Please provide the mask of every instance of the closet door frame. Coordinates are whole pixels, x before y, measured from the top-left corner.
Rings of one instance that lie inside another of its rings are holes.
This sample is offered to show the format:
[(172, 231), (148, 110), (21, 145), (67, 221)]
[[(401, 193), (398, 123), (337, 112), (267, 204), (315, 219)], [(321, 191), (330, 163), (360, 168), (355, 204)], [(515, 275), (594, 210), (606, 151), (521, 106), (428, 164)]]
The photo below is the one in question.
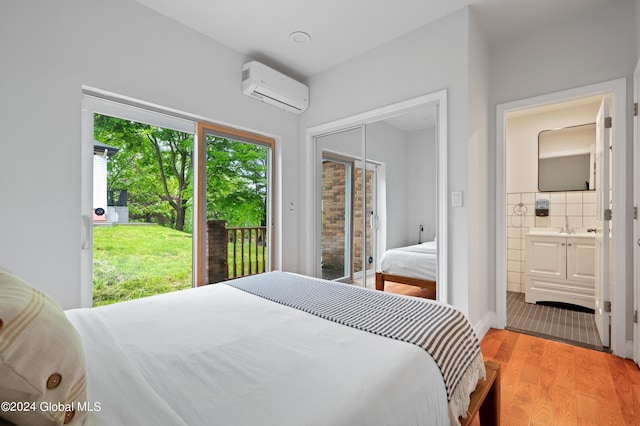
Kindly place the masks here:
[(437, 266), (437, 300), (449, 303), (447, 286), (448, 276), (448, 176), (447, 135), (447, 89), (438, 91), (356, 114), (327, 123), (307, 128), (305, 140), (307, 150), (306, 167), (307, 188), (306, 199), (307, 212), (306, 217), (306, 229), (315, 231), (309, 233), (305, 246), (306, 256), (306, 263), (304, 271), (307, 275), (318, 276), (319, 270), (319, 234), (316, 228), (320, 220), (321, 210), (318, 201), (318, 152), (315, 140), (318, 136), (325, 134), (372, 123), (397, 115), (432, 105), (436, 106), (436, 126), (437, 176), (437, 211), (436, 228), (438, 259)]

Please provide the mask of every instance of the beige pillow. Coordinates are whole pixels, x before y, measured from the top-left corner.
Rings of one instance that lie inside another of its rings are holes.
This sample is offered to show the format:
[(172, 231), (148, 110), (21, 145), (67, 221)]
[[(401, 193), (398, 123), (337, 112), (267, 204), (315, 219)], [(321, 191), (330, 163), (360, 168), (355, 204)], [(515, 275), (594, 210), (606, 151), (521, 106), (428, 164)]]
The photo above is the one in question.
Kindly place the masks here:
[(7, 271), (0, 269), (0, 404), (0, 418), (16, 425), (82, 425), (87, 416), (86, 375), (86, 362), (80, 338), (74, 327), (67, 319), (62, 309), (51, 297), (27, 284)]

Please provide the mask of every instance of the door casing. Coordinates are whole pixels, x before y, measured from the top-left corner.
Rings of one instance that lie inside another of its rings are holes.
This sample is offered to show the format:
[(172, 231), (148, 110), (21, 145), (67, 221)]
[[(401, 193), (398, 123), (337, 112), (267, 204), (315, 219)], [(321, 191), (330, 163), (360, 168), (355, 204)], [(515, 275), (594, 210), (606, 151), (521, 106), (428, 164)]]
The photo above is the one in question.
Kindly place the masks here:
[[(306, 229), (313, 230), (320, 219), (320, 207), (318, 203), (318, 192), (316, 182), (318, 173), (317, 168), (318, 153), (316, 147), (315, 138), (320, 135), (382, 120), (386, 118), (421, 108), (430, 105), (435, 105), (437, 113), (436, 122), (437, 180), (437, 212), (436, 227), (438, 259), (437, 264), (437, 300), (449, 303), (447, 283), (448, 279), (448, 186), (447, 110), (447, 89), (435, 92), (360, 113), (324, 124), (307, 128), (305, 141), (307, 150), (306, 167), (306, 218)], [(319, 256), (319, 236), (317, 232), (310, 232), (304, 246), (306, 251), (306, 263), (303, 270), (307, 275), (316, 276)]]
[[(506, 228), (505, 223), (506, 211), (505, 186), (506, 114), (510, 112), (592, 96), (608, 94), (612, 94), (613, 134), (613, 160), (615, 167), (613, 178), (614, 191), (619, 194), (626, 194), (628, 186), (626, 160), (628, 153), (626, 140), (627, 132), (627, 114), (626, 77), (594, 84), (496, 105), (496, 202), (495, 207), (496, 221), (496, 314), (494, 328), (504, 329), (506, 325), (506, 294), (507, 290), (506, 257)], [(613, 259), (613, 284), (611, 330), (611, 349), (613, 353), (622, 357), (632, 358), (633, 342), (627, 342), (627, 324), (631, 324), (629, 312), (632, 304), (631, 290), (624, 284), (630, 281), (628, 273), (631, 255), (627, 256), (627, 246), (630, 236), (631, 217), (626, 195), (617, 196), (613, 195), (613, 223), (620, 224), (613, 228), (613, 245), (611, 255)]]

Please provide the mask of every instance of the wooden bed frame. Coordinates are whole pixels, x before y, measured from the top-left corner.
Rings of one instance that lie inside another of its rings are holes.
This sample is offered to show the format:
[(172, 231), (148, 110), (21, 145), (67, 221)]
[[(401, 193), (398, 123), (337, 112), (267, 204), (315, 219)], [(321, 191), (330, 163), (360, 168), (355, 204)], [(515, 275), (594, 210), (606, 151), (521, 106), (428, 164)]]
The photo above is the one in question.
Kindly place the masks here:
[[(475, 390), (470, 396), (470, 402), (467, 416), (459, 419), (462, 426), (468, 426), (479, 415), (481, 425), (496, 426), (500, 425), (500, 367), (499, 363), (492, 361), (485, 361), (486, 379), (481, 379), (478, 383)], [(384, 286), (386, 281), (416, 286), (436, 292), (436, 281), (419, 279), (377, 272), (376, 275), (376, 289), (384, 292)]]
[(398, 275), (388, 274), (381, 272), (376, 272), (376, 290), (384, 291), (385, 282), (387, 281), (415, 286), (430, 290), (436, 295), (436, 282), (434, 281), (401, 276)]
[(493, 361), (485, 361), (486, 375), (486, 379), (481, 379), (473, 393), (470, 396), (470, 402), (467, 417), (460, 419), (461, 426), (468, 426), (474, 419), (479, 414), (481, 426), (500, 426), (500, 364)]

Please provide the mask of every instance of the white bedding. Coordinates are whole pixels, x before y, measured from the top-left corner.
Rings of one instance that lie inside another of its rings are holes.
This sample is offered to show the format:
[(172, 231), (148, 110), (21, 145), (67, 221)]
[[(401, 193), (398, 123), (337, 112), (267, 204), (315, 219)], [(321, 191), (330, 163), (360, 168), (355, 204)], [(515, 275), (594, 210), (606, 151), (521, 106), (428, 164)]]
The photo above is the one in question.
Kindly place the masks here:
[(436, 281), (437, 253), (437, 248), (436, 241), (430, 241), (425, 243), (392, 249), (386, 251), (381, 258), (381, 268), (384, 273), (402, 276), (427, 280)]
[(443, 379), (433, 359), (417, 346), (347, 327), (261, 298), (223, 284), (217, 284), (98, 308), (72, 310), (65, 312), (82, 337), (87, 358), (89, 401), (100, 403), (101, 410), (95, 414), (100, 424), (173, 425), (445, 425), (450, 423)]

